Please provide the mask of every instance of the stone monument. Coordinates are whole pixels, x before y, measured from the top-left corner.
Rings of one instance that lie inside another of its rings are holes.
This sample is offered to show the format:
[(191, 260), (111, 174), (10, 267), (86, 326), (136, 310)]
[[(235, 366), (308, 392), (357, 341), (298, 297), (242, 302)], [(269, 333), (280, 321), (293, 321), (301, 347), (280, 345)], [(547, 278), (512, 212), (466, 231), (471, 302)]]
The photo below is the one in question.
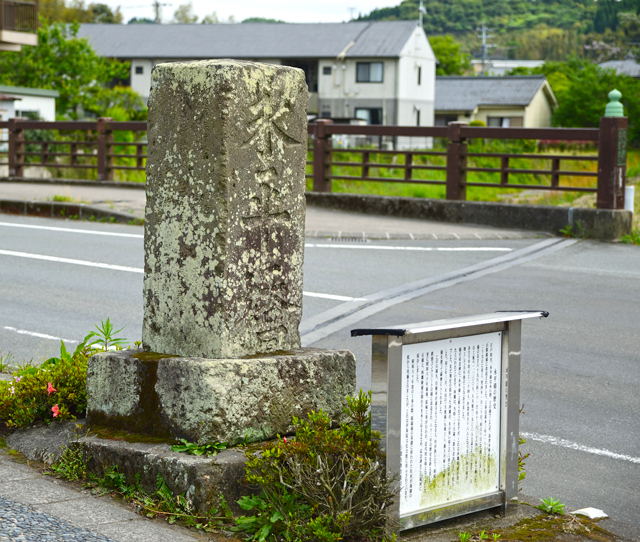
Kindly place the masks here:
[(261, 440), (291, 431), (291, 417), (322, 408), (338, 420), (344, 396), (355, 392), (355, 360), (350, 352), (300, 348), (299, 325), (302, 312), (302, 271), (304, 247), (307, 86), (301, 69), (229, 60), (161, 64), (154, 69), (149, 107), (145, 247), (143, 350), (98, 354), (90, 359), (88, 373), (88, 415), (90, 422), (155, 435), (204, 442), (224, 441), (232, 443)]

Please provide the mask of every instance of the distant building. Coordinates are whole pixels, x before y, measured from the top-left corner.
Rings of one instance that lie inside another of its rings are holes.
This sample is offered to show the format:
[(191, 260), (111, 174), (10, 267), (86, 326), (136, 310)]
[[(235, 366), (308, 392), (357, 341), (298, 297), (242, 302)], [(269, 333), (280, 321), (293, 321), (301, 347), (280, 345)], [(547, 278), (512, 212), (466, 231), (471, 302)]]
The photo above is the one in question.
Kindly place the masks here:
[(309, 114), (329, 118), (358, 118), (369, 124), (432, 126), (434, 118), (435, 58), (423, 29), (414, 21), (389, 21), (385, 22), (355, 22), (335, 24), (265, 24), (133, 25), (85, 24), (80, 27), (79, 37), (86, 37), (98, 55), (132, 62), (130, 77), (125, 83), (147, 100), (150, 92), (150, 78), (153, 67), (163, 62), (225, 58), (248, 60), (298, 67), (304, 71), (310, 93)]
[(475, 74), (478, 75), (501, 76), (516, 68), (536, 68), (541, 66), (545, 63), (543, 60), (490, 60), (485, 63), (481, 60), (472, 60), (473, 69)]
[(0, 100), (0, 115), (4, 121), (9, 118), (18, 117), (30, 118), (36, 120), (55, 121), (55, 104), (56, 100), (59, 96), (59, 92), (55, 90), (43, 89), (38, 89), (0, 85), (0, 94), (10, 98), (7, 100)]
[(0, 0), (0, 51), (11, 51), (16, 52), (20, 51), (23, 45), (37, 45), (37, 26), (38, 22), (37, 13), (37, 1), (22, 0), (20, 1), (10, 1)]
[(625, 75), (636, 78), (636, 79), (640, 79), (640, 63), (633, 60), (613, 60), (599, 64), (600, 68), (610, 69), (614, 69), (618, 75)]
[(469, 76), (437, 76), (436, 81), (435, 125), (445, 125), (453, 121), (470, 122), (476, 119), (485, 122), (487, 126), (504, 127), (552, 127), (552, 113), (558, 103), (544, 75), (535, 76)]

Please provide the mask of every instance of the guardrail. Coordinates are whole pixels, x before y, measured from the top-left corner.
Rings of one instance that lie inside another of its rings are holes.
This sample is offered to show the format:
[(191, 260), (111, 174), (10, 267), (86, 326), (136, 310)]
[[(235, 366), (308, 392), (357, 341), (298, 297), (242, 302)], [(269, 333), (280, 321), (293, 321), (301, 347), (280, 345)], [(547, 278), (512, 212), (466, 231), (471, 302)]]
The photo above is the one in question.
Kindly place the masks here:
[[(306, 163), (314, 171), (308, 174), (315, 192), (331, 192), (333, 180), (442, 185), (446, 187), (446, 200), (466, 200), (466, 187), (507, 188), (597, 193), (597, 207), (603, 209), (624, 209), (624, 190), (626, 163), (627, 117), (602, 117), (599, 128), (501, 128), (471, 127), (461, 123), (453, 123), (444, 127), (359, 126), (333, 124), (330, 120), (320, 119), (308, 126), (313, 157)], [(146, 122), (117, 122), (105, 117), (95, 121), (44, 122), (13, 119), (0, 123), (0, 129), (8, 129), (8, 160), (0, 164), (9, 165), (9, 177), (23, 177), (25, 165), (51, 168), (96, 170), (98, 181), (113, 180), (116, 170), (145, 170), (147, 141), (141, 135), (147, 128)], [(585, 155), (484, 152), (469, 152), (468, 143), (470, 139), (533, 140), (555, 140), (597, 143), (597, 155)], [(440, 138), (446, 140), (446, 151), (420, 150), (341, 149), (332, 147), (333, 137), (338, 135), (394, 138)], [(63, 139), (25, 140), (25, 130), (52, 130), (68, 133)], [(548, 184), (519, 184), (510, 182), (510, 175), (527, 174), (548, 177)], [(511, 167), (515, 159), (550, 160), (550, 169), (522, 168)], [(468, 173), (499, 173), (499, 182), (484, 182), (468, 180)], [(597, 178), (597, 187), (566, 183), (566, 178)], [(472, 164), (482, 158), (499, 159), (500, 167), (477, 167)], [(597, 164), (596, 171), (580, 171), (570, 167), (578, 161)], [(133, 141), (123, 141), (115, 136), (119, 132), (134, 132)], [(430, 179), (418, 174), (425, 171), (440, 172), (441, 179)], [(381, 169), (400, 171), (400, 175), (380, 176)], [(383, 156), (391, 157), (391, 164), (380, 161)], [(351, 153), (350, 159), (341, 158), (340, 153)], [(349, 172), (339, 173), (340, 168)]]
[(38, 6), (37, 2), (26, 2), (11, 0), (0, 0), (0, 30), (36, 33), (37, 30), (38, 18)]

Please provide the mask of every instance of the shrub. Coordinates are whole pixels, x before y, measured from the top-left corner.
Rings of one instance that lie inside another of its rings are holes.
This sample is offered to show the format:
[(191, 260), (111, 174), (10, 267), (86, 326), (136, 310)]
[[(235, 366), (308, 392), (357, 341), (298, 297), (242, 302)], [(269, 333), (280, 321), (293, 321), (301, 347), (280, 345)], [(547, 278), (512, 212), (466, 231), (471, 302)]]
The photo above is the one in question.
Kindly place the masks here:
[(387, 512), (394, 499), (392, 488), (394, 481), (387, 478), (380, 450), (380, 435), (370, 429), (371, 416), (369, 412), (370, 396), (361, 392), (357, 398), (348, 398), (344, 411), (350, 420), (333, 430), (329, 417), (322, 411), (309, 413), (308, 421), (293, 418), (297, 438), (280, 439), (265, 444), (259, 453), (247, 452), (246, 483), (262, 488), (261, 496), (243, 497), (239, 502), (240, 506), (255, 513), (252, 517), (241, 517), (236, 520), (239, 529), (251, 533), (256, 540), (315, 540), (325, 542), (341, 540), (393, 540), (393, 523)]
[(72, 354), (68, 353), (62, 340), (60, 358), (49, 358), (38, 367), (28, 363), (18, 368), (11, 381), (0, 381), (0, 421), (5, 423), (7, 427), (22, 427), (39, 420), (49, 423), (55, 418), (59, 420), (74, 419), (76, 415), (85, 414), (87, 401), (86, 388), (87, 358), (94, 352), (83, 341)]

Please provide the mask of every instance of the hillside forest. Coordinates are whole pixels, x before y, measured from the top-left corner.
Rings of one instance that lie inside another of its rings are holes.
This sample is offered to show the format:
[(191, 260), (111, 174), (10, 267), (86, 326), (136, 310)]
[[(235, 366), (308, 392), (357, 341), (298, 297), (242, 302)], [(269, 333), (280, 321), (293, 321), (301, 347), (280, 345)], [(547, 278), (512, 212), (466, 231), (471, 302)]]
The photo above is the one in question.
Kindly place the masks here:
[[(585, 58), (599, 62), (611, 59), (621, 59), (628, 55), (640, 55), (640, 0), (426, 0), (425, 4), (424, 29), (428, 36), (450, 34), (461, 47), (462, 52), (478, 55), (482, 46), (478, 29), (483, 21), (490, 29), (488, 42), (491, 46), (488, 55), (503, 58), (562, 61), (570, 57)], [(419, 15), (419, 0), (403, 0), (397, 6), (377, 9), (367, 14), (360, 14), (357, 20), (417, 20)]]

